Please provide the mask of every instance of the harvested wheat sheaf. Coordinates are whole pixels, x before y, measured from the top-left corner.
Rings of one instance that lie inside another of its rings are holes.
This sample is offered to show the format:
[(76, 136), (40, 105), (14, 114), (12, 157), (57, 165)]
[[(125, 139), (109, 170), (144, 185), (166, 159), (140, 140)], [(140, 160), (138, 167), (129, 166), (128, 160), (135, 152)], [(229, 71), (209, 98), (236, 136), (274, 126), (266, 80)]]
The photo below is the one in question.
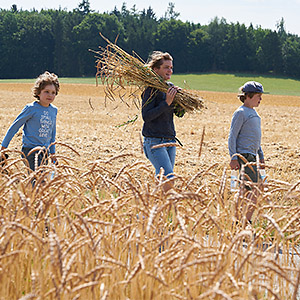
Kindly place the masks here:
[[(134, 53), (134, 56), (129, 54), (114, 43), (111, 42), (100, 33), (100, 34), (107, 43), (106, 48), (100, 47), (100, 51), (95, 51), (97, 59), (97, 69), (96, 78), (100, 78), (102, 84), (106, 86), (106, 97), (111, 100), (115, 100), (117, 98), (126, 103), (130, 99), (137, 100), (141, 92), (147, 87), (152, 87), (166, 93), (169, 87), (167, 83), (150, 68), (146, 66), (144, 61), (139, 56)], [(187, 90), (182, 89), (177, 92), (174, 101), (174, 103), (179, 105), (188, 112), (202, 109), (204, 105), (203, 99)], [(131, 88), (127, 94), (125, 86), (130, 86)]]
[[(299, 261), (300, 219), (298, 183), (279, 182), (268, 177), (268, 191), (260, 190), (252, 225), (246, 225), (245, 217), (241, 211), (241, 223), (234, 220), (237, 195), (229, 191), (228, 171), (226, 167), (220, 172), (215, 164), (193, 175), (175, 176), (175, 187), (167, 193), (163, 192), (164, 178), (160, 175), (160, 182), (155, 181), (152, 168), (133, 158), (132, 163), (121, 163), (123, 156), (119, 155), (107, 161), (95, 160), (86, 165), (77, 161), (61, 157), (59, 165), (44, 166), (29, 174), (21, 161), (14, 158), (14, 153), (10, 153), (9, 157), (0, 174), (0, 299), (162, 299), (166, 297), (173, 299), (299, 299), (298, 289), (300, 280)], [(112, 169), (117, 167), (117, 173), (112, 173)], [(35, 186), (31, 183), (35, 177)], [(54, 171), (55, 177), (49, 176)]]

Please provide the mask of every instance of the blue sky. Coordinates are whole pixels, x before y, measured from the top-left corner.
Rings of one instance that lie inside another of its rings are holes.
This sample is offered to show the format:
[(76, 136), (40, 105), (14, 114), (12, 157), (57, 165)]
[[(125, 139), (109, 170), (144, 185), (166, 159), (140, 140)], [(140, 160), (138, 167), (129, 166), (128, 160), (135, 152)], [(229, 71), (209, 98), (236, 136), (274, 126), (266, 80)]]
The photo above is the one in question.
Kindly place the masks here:
[[(251, 22), (254, 27), (259, 26), (270, 29), (275, 30), (277, 22), (283, 17), (285, 21), (285, 28), (287, 32), (296, 34), (300, 36), (300, 19), (299, 15), (300, 9), (300, 0), (172, 0), (165, 1), (161, 0), (130, 0), (126, 1), (120, 0), (90, 0), (91, 9), (101, 13), (113, 10), (115, 6), (120, 10), (124, 1), (128, 9), (132, 8), (135, 4), (138, 11), (151, 6), (158, 17), (163, 16), (167, 9), (169, 2), (175, 3), (175, 11), (180, 13), (179, 19), (183, 21), (189, 21), (203, 25), (207, 24), (215, 17), (224, 17), (228, 23), (244, 23), (247, 27)], [(52, 8), (57, 9), (60, 7), (63, 9), (71, 10), (77, 7), (81, 0), (37, 0), (0, 0), (0, 8), (5, 9), (9, 9), (12, 4), (16, 4), (19, 9), (28, 10), (34, 8), (38, 10), (42, 8)]]

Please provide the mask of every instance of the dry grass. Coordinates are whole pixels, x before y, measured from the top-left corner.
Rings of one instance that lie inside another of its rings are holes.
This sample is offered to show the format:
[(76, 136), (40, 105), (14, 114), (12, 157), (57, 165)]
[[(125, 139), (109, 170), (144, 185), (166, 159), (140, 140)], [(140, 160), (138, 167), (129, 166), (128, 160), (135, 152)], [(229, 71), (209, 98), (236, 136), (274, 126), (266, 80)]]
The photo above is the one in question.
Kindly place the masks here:
[[(63, 85), (55, 104), (59, 107), (57, 133), (59, 164), (55, 169), (56, 176), (51, 180), (48, 176), (54, 167), (50, 166), (29, 175), (19, 159), (20, 135), (16, 136), (10, 146), (10, 156), (7, 169), (11, 174), (0, 174), (0, 299), (164, 299), (286, 299), (297, 299), (300, 276), (298, 247), (300, 218), (298, 181), (299, 144), (295, 137), (299, 108), (297, 98), (265, 96), (259, 111), (263, 126), (263, 146), (267, 161), (268, 191), (260, 194), (252, 226), (247, 227), (244, 221), (238, 227), (233, 221), (236, 196), (229, 192), (227, 137), (232, 113), (239, 104), (233, 94), (200, 93), (210, 100), (205, 111), (188, 115), (176, 121), (177, 135), (185, 146), (178, 149), (176, 168), (176, 189), (166, 194), (162, 190), (162, 181), (154, 182), (154, 171), (141, 152), (140, 140), (141, 118), (129, 126), (115, 127), (137, 113), (136, 108), (129, 108), (117, 103), (109, 103), (105, 109), (100, 87)], [(8, 85), (0, 84), (1, 116), (0, 136), (5, 134), (8, 126), (29, 99), (30, 85)], [(198, 156), (204, 125), (205, 131), (200, 158)], [(31, 180), (35, 175), (38, 183), (32, 189)], [(79, 157), (71, 148), (79, 152)]]
[[(107, 42), (107, 46), (103, 48), (100, 47), (100, 51), (95, 52), (97, 60), (97, 78), (99, 77), (102, 83), (105, 87), (106, 97), (113, 101), (120, 98), (122, 102), (127, 103), (131, 98), (135, 103), (139, 97), (141, 92), (147, 87), (151, 87), (166, 93), (170, 86), (158, 75), (150, 68), (146, 66), (144, 61), (136, 54), (130, 55), (116, 44), (110, 41), (100, 33), (101, 37)], [(178, 90), (174, 99), (174, 104), (177, 104), (188, 112), (196, 111), (203, 108), (203, 101), (199, 96), (187, 90), (183, 89), (182, 90)]]

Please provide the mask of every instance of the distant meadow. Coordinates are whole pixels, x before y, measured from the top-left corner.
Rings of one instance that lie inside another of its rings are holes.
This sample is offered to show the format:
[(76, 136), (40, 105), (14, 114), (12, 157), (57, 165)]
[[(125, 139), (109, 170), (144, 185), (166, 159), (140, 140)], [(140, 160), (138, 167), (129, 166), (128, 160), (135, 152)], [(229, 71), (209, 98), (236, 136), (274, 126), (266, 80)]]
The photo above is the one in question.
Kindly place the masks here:
[[(203, 73), (205, 74), (173, 74), (171, 80), (174, 84), (186, 89), (205, 91), (226, 92), (237, 93), (240, 86), (244, 84), (246, 81), (253, 80), (257, 81), (263, 84), (266, 93), (277, 95), (300, 96), (300, 80), (281, 77), (276, 77), (259, 75), (241, 74)], [(80, 77), (76, 78), (60, 78), (60, 83), (79, 84), (91, 84), (96, 85), (97, 83), (95, 77)], [(0, 79), (0, 83), (16, 83), (20, 82), (25, 83), (33, 83), (35, 79)], [(99, 86), (101, 83), (98, 79)]]

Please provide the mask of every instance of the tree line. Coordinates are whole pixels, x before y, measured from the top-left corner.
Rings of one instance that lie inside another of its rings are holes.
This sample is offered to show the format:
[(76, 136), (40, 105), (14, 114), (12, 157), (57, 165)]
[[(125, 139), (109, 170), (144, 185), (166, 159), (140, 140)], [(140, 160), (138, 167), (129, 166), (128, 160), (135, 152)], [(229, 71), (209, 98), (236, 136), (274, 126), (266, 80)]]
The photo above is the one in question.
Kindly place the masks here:
[(120, 10), (115, 7), (111, 12), (99, 13), (92, 10), (90, 6), (89, 0), (83, 0), (76, 9), (69, 11), (60, 8), (56, 10), (50, 9), (38, 11), (34, 9), (30, 10), (19, 10), (15, 4), (8, 10), (0, 9), (0, 78), (34, 78), (45, 70), (57, 73), (61, 77), (95, 76), (95, 53), (89, 50), (99, 51), (99, 47), (107, 46), (105, 42), (100, 36), (99, 32), (112, 41), (116, 40), (118, 45), (129, 53), (135, 53), (146, 62), (149, 53), (155, 50), (160, 50), (170, 52), (174, 59), (174, 72), (179, 73), (225, 72), (240, 72), (267, 74), (300, 78), (300, 37), (286, 32), (283, 18), (276, 25), (277, 30), (264, 29), (260, 27), (247, 26), (239, 23), (228, 23), (225, 18), (220, 19), (216, 17), (207, 25), (197, 23), (181, 21), (173, 3), (170, 3), (163, 17), (157, 17), (151, 7), (138, 12), (135, 6), (129, 9), (124, 2)]

